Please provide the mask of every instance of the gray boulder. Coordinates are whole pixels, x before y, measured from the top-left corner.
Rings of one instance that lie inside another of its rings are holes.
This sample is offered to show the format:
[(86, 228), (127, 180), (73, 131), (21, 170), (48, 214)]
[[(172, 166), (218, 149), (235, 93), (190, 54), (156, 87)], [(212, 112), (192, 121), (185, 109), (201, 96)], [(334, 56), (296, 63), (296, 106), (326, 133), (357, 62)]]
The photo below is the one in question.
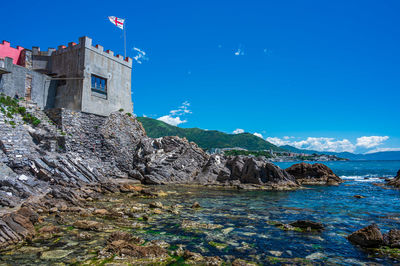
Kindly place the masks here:
[(209, 158), (209, 156), (193, 142), (190, 143), (185, 139), (173, 136), (163, 137), (164, 138), (153, 139), (145, 137), (141, 141), (137, 146), (134, 156), (134, 163), (137, 167), (138, 171), (143, 178), (144, 183), (149, 184), (167, 184), (172, 183), (183, 184), (192, 183), (197, 175), (198, 175), (203, 165), (205, 165)]

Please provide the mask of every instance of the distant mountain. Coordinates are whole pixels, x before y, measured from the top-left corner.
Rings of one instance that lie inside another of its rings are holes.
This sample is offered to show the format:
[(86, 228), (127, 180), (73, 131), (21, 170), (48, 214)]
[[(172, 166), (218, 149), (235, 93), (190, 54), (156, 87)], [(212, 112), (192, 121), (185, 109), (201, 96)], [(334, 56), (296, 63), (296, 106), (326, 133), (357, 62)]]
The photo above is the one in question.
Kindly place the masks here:
[(313, 154), (314, 153), (319, 154), (336, 155), (337, 157), (346, 158), (352, 160), (400, 160), (400, 151), (392, 151), (380, 152), (365, 154), (356, 154), (348, 152), (324, 152), (312, 150), (299, 149), (289, 145), (284, 145), (279, 147), (289, 151), (297, 153)]
[(200, 147), (206, 150), (213, 148), (231, 148), (238, 147), (249, 150), (256, 151), (267, 150), (282, 151), (285, 150), (269, 142), (250, 133), (232, 134), (228, 134), (214, 130), (204, 130), (197, 128), (182, 128), (170, 125), (158, 120), (146, 117), (138, 117), (137, 119), (140, 121), (145, 129), (148, 136), (154, 138), (166, 136), (174, 136), (185, 137), (189, 141), (193, 141)]

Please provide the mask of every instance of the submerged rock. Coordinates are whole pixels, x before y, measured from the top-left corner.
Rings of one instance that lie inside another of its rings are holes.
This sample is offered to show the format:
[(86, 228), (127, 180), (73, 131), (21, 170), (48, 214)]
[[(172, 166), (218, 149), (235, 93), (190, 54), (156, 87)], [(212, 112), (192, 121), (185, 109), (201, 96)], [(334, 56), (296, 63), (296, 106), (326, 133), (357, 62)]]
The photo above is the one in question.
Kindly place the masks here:
[(96, 221), (84, 220), (79, 220), (73, 223), (74, 228), (75, 227), (83, 230), (96, 231), (101, 231), (105, 226), (105, 225), (101, 223)]
[(51, 251), (47, 251), (43, 252), (40, 258), (46, 260), (58, 260), (63, 258), (67, 256), (73, 252), (74, 251), (68, 250), (49, 250)]
[(232, 266), (257, 266), (258, 264), (253, 262), (249, 262), (242, 259), (236, 259), (232, 262)]
[(200, 208), (201, 206), (200, 205), (197, 201), (193, 203), (191, 207), (192, 208)]
[(144, 240), (133, 236), (128, 233), (124, 232), (115, 232), (108, 238), (106, 250), (111, 253), (116, 254), (127, 256), (135, 258), (157, 258), (161, 259), (169, 256), (167, 250), (159, 246), (155, 245), (141, 246), (144, 242)]
[(218, 224), (214, 224), (202, 223), (194, 221), (187, 220), (183, 220), (181, 226), (181, 228), (186, 229), (212, 229), (210, 230), (222, 228), (223, 226)]
[(343, 182), (343, 180), (335, 174), (333, 172), (330, 168), (323, 164), (319, 163), (311, 164), (302, 162), (298, 164), (293, 165), (285, 170), (290, 174), (294, 176), (296, 180), (302, 184), (307, 185), (337, 185)]
[(365, 196), (359, 195), (355, 195), (352, 197), (360, 199), (362, 198), (365, 198)]
[(291, 226), (299, 228), (306, 230), (317, 230), (319, 231), (324, 229), (324, 225), (321, 223), (305, 220), (299, 220), (289, 224), (291, 225)]

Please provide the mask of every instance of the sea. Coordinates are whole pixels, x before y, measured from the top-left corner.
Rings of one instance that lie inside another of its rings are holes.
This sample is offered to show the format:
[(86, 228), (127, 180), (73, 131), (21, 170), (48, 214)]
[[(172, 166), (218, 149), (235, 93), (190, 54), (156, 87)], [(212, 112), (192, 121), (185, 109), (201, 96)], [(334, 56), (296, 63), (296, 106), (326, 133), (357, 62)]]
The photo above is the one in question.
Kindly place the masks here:
[[(400, 263), (400, 259), (387, 257), (376, 251), (363, 249), (350, 243), (345, 237), (357, 230), (374, 223), (385, 233), (392, 229), (400, 229), (400, 190), (382, 186), (385, 182), (383, 178), (393, 178), (400, 168), (400, 161), (345, 161), (341, 162), (323, 162), (345, 181), (338, 186), (310, 186), (294, 191), (251, 191), (202, 187), (162, 186), (158, 188), (170, 193), (167, 197), (156, 199), (165, 206), (182, 205), (182, 211), (178, 214), (165, 213), (158, 216), (154, 215), (148, 222), (148, 227), (143, 229), (126, 228), (147, 241), (164, 240), (176, 248), (183, 244), (185, 249), (207, 256), (218, 256), (226, 261), (231, 261), (236, 257), (262, 265), (298, 264), (305, 263), (321, 265), (390, 265)], [(45, 261), (37, 249), (47, 245), (45, 250), (62, 249), (71, 249), (69, 255), (57, 260), (68, 264), (73, 260), (77, 262), (82, 261), (89, 251), (105, 245), (105, 236), (100, 234), (97, 244), (91, 244), (94, 240), (78, 241), (66, 231), (63, 241), (45, 240), (48, 242), (28, 244), (24, 247), (5, 254), (0, 254), (0, 262), (22, 264), (50, 264), (55, 261)], [(279, 223), (290, 223), (298, 220), (309, 220), (321, 223), (326, 227), (323, 231), (310, 233), (295, 231), (285, 231), (275, 225)], [(182, 227), (183, 220), (195, 222), (200, 228), (186, 229)], [(282, 168), (286, 168), (298, 162), (281, 162), (276, 164)], [(201, 205), (201, 209), (190, 209), (191, 204), (196, 201)], [(155, 200), (143, 198), (139, 201), (146, 204)], [(113, 201), (109, 200), (103, 207), (112, 208)], [(219, 226), (217, 228), (207, 228), (206, 224)], [(39, 254), (29, 254), (26, 250), (33, 250)], [(354, 198), (360, 194), (365, 198)], [(133, 222), (126, 220), (128, 225)], [(35, 245), (36, 249), (28, 248)]]

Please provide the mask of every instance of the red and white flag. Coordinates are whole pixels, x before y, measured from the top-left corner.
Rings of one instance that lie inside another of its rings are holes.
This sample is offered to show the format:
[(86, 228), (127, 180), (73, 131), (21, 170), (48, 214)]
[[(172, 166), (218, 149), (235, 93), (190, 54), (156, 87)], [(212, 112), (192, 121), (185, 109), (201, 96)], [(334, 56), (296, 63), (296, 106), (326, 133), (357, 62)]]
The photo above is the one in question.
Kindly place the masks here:
[(108, 17), (110, 21), (110, 22), (117, 26), (118, 28), (123, 29), (124, 27), (124, 23), (125, 19), (114, 17), (116, 16), (110, 16)]

